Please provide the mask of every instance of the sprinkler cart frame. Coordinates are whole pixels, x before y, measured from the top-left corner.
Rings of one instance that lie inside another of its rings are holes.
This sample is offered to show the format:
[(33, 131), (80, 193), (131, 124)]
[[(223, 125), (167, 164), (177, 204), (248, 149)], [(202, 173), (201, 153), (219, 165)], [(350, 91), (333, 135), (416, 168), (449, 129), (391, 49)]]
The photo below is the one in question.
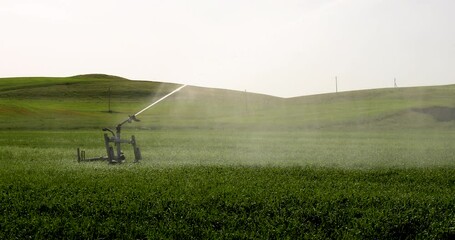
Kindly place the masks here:
[[(80, 148), (77, 148), (77, 158), (78, 162), (104, 161), (108, 161), (109, 164), (121, 163), (125, 162), (125, 157), (121, 149), (121, 143), (131, 144), (133, 148), (135, 158), (134, 163), (138, 163), (142, 158), (140, 150), (138, 146), (134, 135), (132, 135), (130, 140), (121, 139), (121, 127), (126, 123), (137, 122), (141, 121), (135, 117), (140, 114), (149, 108), (185, 87), (187, 85), (183, 85), (148, 106), (137, 113), (128, 117), (128, 118), (116, 126), (116, 132), (115, 132), (108, 128), (102, 128), (103, 132), (109, 132), (112, 134), (112, 138), (108, 136), (108, 133), (104, 133), (104, 139), (107, 157), (86, 158), (85, 154), (85, 150), (81, 150)], [(115, 145), (116, 151), (114, 151), (114, 147), (109, 143), (113, 143)]]
[[(78, 162), (85, 161), (102, 161), (107, 160), (110, 164), (118, 163), (122, 163), (125, 161), (125, 157), (121, 149), (121, 143), (132, 144), (135, 157), (135, 163), (142, 159), (140, 150), (136, 144), (136, 140), (134, 135), (132, 135), (131, 140), (127, 140), (121, 139), (121, 129), (122, 125), (126, 123), (130, 123), (133, 121), (139, 122), (140, 120), (135, 117), (135, 115), (133, 115), (121, 123), (117, 125), (115, 134), (111, 129), (107, 128), (101, 129), (105, 132), (108, 131), (113, 135), (110, 138), (107, 133), (104, 133), (104, 138), (107, 155), (107, 157), (87, 158), (85, 156), (85, 151), (78, 148), (77, 151)], [(114, 148), (110, 145), (111, 141), (116, 147), (116, 152), (114, 152)]]

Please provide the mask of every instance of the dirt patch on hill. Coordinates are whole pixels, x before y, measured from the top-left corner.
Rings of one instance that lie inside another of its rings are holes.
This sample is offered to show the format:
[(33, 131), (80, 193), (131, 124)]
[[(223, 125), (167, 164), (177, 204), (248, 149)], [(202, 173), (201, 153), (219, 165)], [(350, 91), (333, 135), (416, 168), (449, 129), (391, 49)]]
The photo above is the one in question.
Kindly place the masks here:
[(420, 108), (416, 108), (412, 109), (413, 111), (421, 113), (424, 113), (432, 116), (435, 120), (443, 122), (454, 121), (455, 121), (455, 108), (449, 107), (433, 106), (435, 107)]
[(34, 113), (28, 109), (22, 107), (12, 106), (11, 106), (0, 104), (0, 115), (6, 115), (4, 116), (13, 115), (31, 115)]

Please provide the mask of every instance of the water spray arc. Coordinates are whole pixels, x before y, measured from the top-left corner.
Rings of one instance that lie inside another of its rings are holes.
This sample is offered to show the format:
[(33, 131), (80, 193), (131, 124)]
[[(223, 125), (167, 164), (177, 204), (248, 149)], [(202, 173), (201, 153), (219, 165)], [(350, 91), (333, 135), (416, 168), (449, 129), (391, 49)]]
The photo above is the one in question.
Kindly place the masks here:
[[(87, 158), (85, 156), (85, 151), (77, 147), (77, 154), (78, 162), (85, 161), (102, 161), (106, 160), (110, 163), (121, 163), (125, 161), (125, 157), (121, 149), (121, 144), (124, 143), (130, 144), (132, 145), (135, 157), (134, 163), (139, 162), (142, 158), (140, 150), (136, 143), (135, 137), (133, 134), (130, 140), (121, 139), (121, 127), (127, 123), (137, 122), (141, 121), (135, 117), (170, 96), (187, 86), (183, 85), (178, 88), (154, 102), (138, 112), (130, 116), (125, 120), (116, 126), (116, 132), (115, 132), (108, 128), (104, 128), (102, 129), (104, 132), (109, 132), (113, 135), (110, 138), (107, 133), (104, 134), (105, 147), (107, 153), (107, 157)], [(114, 147), (109, 143), (114, 143), (116, 151), (114, 153)]]
[(187, 86), (188, 85), (183, 85), (181, 86), (170, 93), (159, 99), (148, 106), (141, 110), (132, 116), (136, 116), (140, 114), (148, 109), (153, 106), (165, 99), (171, 95), (179, 91), (183, 88)]

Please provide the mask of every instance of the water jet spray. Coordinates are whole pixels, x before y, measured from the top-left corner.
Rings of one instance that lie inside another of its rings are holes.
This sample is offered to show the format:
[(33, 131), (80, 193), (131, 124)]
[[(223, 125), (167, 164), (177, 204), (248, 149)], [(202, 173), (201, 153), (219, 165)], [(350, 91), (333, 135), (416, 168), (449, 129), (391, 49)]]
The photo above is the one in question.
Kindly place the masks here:
[[(130, 140), (121, 139), (121, 126), (127, 123), (138, 122), (140, 121), (137, 116), (158, 103), (175, 93), (179, 91), (187, 85), (183, 85), (178, 88), (154, 102), (146, 107), (135, 114), (128, 116), (128, 118), (116, 126), (116, 132), (108, 128), (103, 128), (102, 131), (105, 132), (110, 132), (113, 136), (109, 137), (108, 133), (104, 133), (104, 138), (107, 155), (106, 157), (86, 158), (85, 155), (85, 151), (77, 147), (77, 154), (78, 162), (85, 161), (107, 161), (112, 164), (117, 163), (123, 163), (126, 159), (121, 149), (121, 144), (124, 143), (130, 144), (132, 145), (135, 157), (134, 163), (139, 162), (142, 158), (140, 150), (136, 143), (135, 137), (133, 134)], [(111, 144), (112, 142), (115, 146), (116, 151), (114, 153), (114, 148)]]

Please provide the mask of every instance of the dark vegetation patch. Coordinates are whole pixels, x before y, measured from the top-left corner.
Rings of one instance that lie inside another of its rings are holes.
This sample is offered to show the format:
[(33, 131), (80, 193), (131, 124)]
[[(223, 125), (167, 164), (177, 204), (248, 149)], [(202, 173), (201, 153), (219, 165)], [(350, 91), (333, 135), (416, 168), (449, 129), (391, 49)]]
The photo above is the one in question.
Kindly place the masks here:
[(128, 80), (128, 79), (121, 77), (113, 75), (103, 74), (85, 74), (81, 75), (77, 75), (70, 77), (73, 78), (84, 78), (101, 79), (115, 79)]
[(60, 83), (41, 83), (17, 85), (6, 87), (1, 87), (0, 90), (0, 94), (11, 92), (13, 92), (13, 94), (17, 93), (17, 91), (23, 90), (34, 89), (51, 87), (58, 86), (65, 86), (67, 87), (73, 85), (81, 84), (81, 82), (62, 82)]
[(109, 111), (99, 111), (102, 113), (108, 113), (110, 114), (117, 113), (115, 114), (119, 113), (123, 113), (119, 111), (109, 110), (111, 111), (107, 110)]
[(455, 119), (455, 108), (451, 107), (433, 106), (434, 107), (420, 108), (414, 108), (413, 111), (430, 115), (436, 120), (442, 122), (454, 121)]

